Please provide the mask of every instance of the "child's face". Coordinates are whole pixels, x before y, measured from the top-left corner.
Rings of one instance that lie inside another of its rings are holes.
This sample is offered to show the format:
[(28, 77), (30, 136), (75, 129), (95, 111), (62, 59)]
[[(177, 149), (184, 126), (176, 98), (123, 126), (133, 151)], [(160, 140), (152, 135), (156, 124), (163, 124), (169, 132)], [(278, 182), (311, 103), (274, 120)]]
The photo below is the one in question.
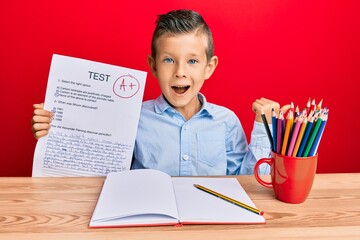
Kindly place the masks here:
[(217, 57), (213, 57), (208, 61), (206, 56), (207, 42), (207, 38), (205, 34), (190, 33), (188, 34), (182, 34), (174, 36), (168, 35), (161, 36), (156, 43), (157, 51), (155, 60), (150, 56), (148, 60), (154, 76), (158, 79), (159, 84), (163, 94), (169, 103), (180, 112), (196, 110), (199, 106), (199, 101), (197, 96), (205, 80), (209, 78), (217, 66)]

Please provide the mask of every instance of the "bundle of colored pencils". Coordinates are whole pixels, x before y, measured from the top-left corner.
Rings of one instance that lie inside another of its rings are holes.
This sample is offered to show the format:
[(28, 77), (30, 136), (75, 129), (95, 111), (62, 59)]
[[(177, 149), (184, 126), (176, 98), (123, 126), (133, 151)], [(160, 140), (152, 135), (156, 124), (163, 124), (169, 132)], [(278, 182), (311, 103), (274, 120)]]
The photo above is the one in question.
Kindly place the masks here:
[(264, 124), (272, 147), (273, 152), (288, 156), (297, 157), (307, 157), (314, 156), (316, 153), (326, 125), (328, 117), (328, 108), (321, 108), (322, 100), (316, 105), (314, 100), (309, 99), (304, 109), (300, 112), (297, 106), (295, 110), (292, 102), (285, 120), (283, 111), (280, 111), (278, 115), (272, 108), (272, 135), (264, 114), (262, 114)]

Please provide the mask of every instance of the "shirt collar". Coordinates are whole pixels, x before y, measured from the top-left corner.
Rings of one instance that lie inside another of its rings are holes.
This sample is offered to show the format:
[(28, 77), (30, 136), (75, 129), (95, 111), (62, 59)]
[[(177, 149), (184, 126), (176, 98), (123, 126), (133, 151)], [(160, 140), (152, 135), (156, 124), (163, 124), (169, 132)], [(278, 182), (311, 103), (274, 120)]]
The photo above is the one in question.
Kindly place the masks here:
[[(213, 106), (207, 102), (206, 98), (205, 97), (202, 93), (198, 93), (198, 97), (202, 105), (201, 110), (194, 116), (205, 116), (214, 117), (213, 110)], [(174, 110), (172, 106), (168, 103), (162, 93), (155, 101), (155, 106), (154, 106), (156, 114), (161, 114), (165, 112), (167, 110)]]

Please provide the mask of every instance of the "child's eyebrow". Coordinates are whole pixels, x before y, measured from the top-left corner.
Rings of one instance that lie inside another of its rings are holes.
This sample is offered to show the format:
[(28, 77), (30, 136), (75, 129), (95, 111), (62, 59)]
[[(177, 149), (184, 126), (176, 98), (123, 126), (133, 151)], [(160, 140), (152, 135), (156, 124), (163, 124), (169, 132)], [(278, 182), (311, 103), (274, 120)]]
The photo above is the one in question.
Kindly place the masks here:
[[(169, 51), (161, 51), (163, 52), (158, 52), (158, 56), (161, 58), (165, 58), (168, 57), (173, 58), (177, 58), (177, 55)], [(187, 54), (186, 53), (185, 58), (189, 59), (187, 58), (201, 58), (201, 53), (197, 53), (191, 52)], [(205, 55), (206, 57), (206, 52)]]
[(199, 54), (193, 53), (188, 55), (190, 56), (188, 57), (199, 57)]
[(165, 55), (172, 55), (174, 54), (170, 51), (166, 50), (165, 50), (158, 51), (158, 54)]

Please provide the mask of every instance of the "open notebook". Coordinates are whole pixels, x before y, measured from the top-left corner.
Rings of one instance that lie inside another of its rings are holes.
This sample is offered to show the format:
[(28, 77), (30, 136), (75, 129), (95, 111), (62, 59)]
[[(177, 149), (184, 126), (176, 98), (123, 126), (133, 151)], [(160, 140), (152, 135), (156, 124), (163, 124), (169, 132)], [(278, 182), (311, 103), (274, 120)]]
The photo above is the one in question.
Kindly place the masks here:
[(195, 177), (172, 177), (160, 171), (147, 169), (140, 170), (131, 170), (113, 173), (109, 173), (105, 181), (89, 225), (91, 228), (106, 227), (167, 225), (196, 224), (250, 224), (265, 223), (264, 217), (228, 202), (195, 188), (193, 184), (199, 184), (251, 206), (255, 206), (236, 178), (217, 178)]

